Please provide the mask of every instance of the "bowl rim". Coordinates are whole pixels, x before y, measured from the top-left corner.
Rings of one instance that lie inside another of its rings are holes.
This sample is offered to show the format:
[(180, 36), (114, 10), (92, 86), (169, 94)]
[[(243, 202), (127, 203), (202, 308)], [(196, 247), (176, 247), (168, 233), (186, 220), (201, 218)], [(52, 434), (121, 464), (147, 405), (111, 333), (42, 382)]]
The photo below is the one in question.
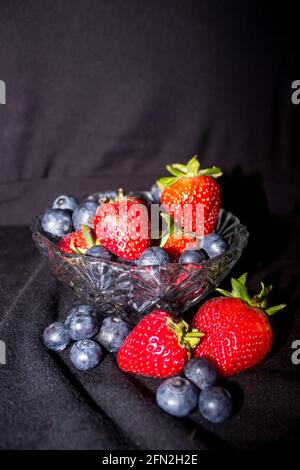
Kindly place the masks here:
[[(126, 261), (122, 262), (110, 260), (108, 261), (86, 255), (76, 254), (68, 254), (61, 251), (56, 244), (59, 240), (59, 238), (55, 239), (47, 236), (43, 231), (40, 224), (40, 219), (41, 215), (34, 217), (30, 225), (30, 229), (32, 233), (32, 239), (36, 242), (38, 237), (44, 240), (53, 247), (53, 249), (60, 253), (62, 257), (66, 258), (70, 260), (75, 259), (80, 259), (84, 258), (86, 261), (91, 262), (101, 265), (110, 266), (114, 266), (117, 268), (122, 268), (123, 270), (135, 272), (148, 271), (154, 268), (158, 270), (162, 270), (169, 266), (173, 266), (173, 270), (176, 267), (193, 266), (198, 269), (200, 266), (193, 263), (183, 264), (176, 262), (172, 262), (161, 265), (155, 265), (139, 266)], [(240, 222), (240, 219), (231, 212), (221, 208), (218, 215), (218, 221), (224, 214), (224, 216), (235, 219), (235, 225), (241, 234), (238, 245), (229, 247), (229, 248), (225, 253), (203, 261), (200, 267), (209, 267), (214, 264), (229, 254), (233, 254), (237, 252), (241, 253), (248, 243), (249, 233), (245, 225)], [(214, 231), (211, 233), (219, 233)]]

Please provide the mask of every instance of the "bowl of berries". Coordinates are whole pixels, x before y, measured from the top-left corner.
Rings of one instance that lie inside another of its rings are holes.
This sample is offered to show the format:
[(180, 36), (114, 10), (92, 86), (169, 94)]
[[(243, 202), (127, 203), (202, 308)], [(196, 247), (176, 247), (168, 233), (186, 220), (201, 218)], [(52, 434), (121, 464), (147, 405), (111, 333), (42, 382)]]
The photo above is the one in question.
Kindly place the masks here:
[(104, 315), (123, 317), (134, 324), (154, 309), (167, 310), (178, 316), (200, 301), (224, 279), (238, 260), (247, 243), (248, 233), (237, 217), (221, 208), (221, 194), (217, 179), (222, 173), (217, 167), (201, 170), (197, 157), (193, 157), (186, 165), (176, 164), (166, 166), (171, 175), (160, 179), (150, 190), (124, 195), (121, 190), (93, 194), (78, 200), (71, 196), (59, 196), (47, 210), (33, 220), (31, 228), (36, 246), (47, 261), (51, 270), (60, 281), (72, 288), (83, 301), (93, 306)]

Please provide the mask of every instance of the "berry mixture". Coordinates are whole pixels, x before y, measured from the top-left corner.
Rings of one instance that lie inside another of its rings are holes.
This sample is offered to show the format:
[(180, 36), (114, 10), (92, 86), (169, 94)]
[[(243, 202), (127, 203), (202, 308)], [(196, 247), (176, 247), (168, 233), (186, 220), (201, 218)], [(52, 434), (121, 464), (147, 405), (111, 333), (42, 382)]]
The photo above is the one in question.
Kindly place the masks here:
[[(132, 263), (141, 266), (159, 266), (174, 262), (177, 263), (199, 265), (213, 257), (224, 254), (229, 248), (227, 242), (219, 234), (214, 233), (221, 204), (221, 193), (217, 179), (222, 173), (219, 167), (201, 169), (197, 157), (193, 157), (186, 165), (179, 163), (167, 165), (167, 169), (173, 176), (160, 178), (149, 191), (130, 192), (125, 196), (122, 190), (96, 193), (79, 201), (72, 195), (59, 195), (52, 204), (41, 216), (41, 227), (46, 235), (57, 241), (58, 248), (66, 254), (97, 257), (107, 262)], [(154, 223), (151, 207), (154, 203), (159, 206), (158, 213), (161, 217), (158, 230), (151, 230)]]
[[(220, 423), (232, 417), (235, 399), (226, 388), (225, 378), (257, 365), (271, 352), (273, 337), (269, 316), (284, 308), (284, 304), (268, 307), (268, 297), (273, 287), (261, 284), (261, 291), (251, 298), (246, 287), (247, 273), (231, 281), (232, 292), (216, 289), (221, 295), (204, 302), (197, 311), (190, 324), (161, 307), (152, 310), (133, 327), (127, 322), (125, 310), (120, 316), (113, 316), (90, 305), (77, 305), (67, 312), (64, 322), (56, 321), (44, 329), (43, 342), (48, 349), (58, 352), (70, 347), (69, 360), (75, 369), (87, 371), (97, 366), (108, 352), (114, 355), (118, 366), (122, 372), (162, 379), (156, 391), (156, 404), (165, 412), (176, 417), (183, 417), (197, 410), (204, 419), (212, 423)], [(221, 204), (221, 192), (217, 178), (223, 174), (218, 166), (202, 170), (196, 156), (186, 164), (176, 163), (166, 166), (171, 176), (162, 177), (146, 192), (130, 192), (125, 196), (122, 190), (96, 193), (79, 201), (74, 196), (60, 195), (40, 217), (40, 226), (45, 235), (57, 244), (58, 249), (66, 255), (83, 256), (101, 275), (99, 290), (110, 280), (109, 267), (122, 262), (151, 287), (154, 278), (161, 291), (168, 291), (168, 273), (161, 276), (175, 262), (183, 270), (174, 285), (179, 285), (187, 279), (189, 269), (197, 270), (219, 261), (230, 248), (230, 241), (215, 231)], [(153, 204), (159, 204), (158, 224), (153, 231)], [(122, 288), (132, 294), (132, 282), (125, 279)], [(132, 300), (132, 307), (144, 301), (136, 295)]]

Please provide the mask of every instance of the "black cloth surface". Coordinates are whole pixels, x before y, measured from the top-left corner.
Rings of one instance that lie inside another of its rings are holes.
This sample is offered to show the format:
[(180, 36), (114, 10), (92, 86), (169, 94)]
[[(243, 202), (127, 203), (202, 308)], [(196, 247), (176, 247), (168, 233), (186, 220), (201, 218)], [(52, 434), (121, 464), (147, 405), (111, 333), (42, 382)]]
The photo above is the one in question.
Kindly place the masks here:
[[(291, 83), (300, 78), (298, 17), (289, 3), (250, 1), (170, 0), (141, 2), (137, 0), (50, 0), (0, 0), (0, 79), (6, 82), (8, 104), (0, 105), (0, 287), (0, 340), (5, 341), (7, 349), (7, 365), (0, 365), (0, 449), (137, 449), (271, 448), (296, 446), (300, 442), (299, 367), (292, 363), (292, 342), (300, 339), (299, 304), (300, 172), (299, 107), (291, 103)], [(237, 409), (233, 420), (218, 426), (207, 423), (196, 412), (186, 419), (175, 419), (162, 412), (154, 403), (154, 393), (159, 381), (126, 375), (118, 370), (113, 356), (107, 355), (99, 367), (87, 373), (76, 372), (70, 365), (67, 351), (56, 355), (44, 349), (41, 338), (44, 328), (54, 320), (65, 317), (68, 310), (79, 301), (53, 278), (34, 246), (27, 224), (62, 192), (80, 195), (113, 188), (146, 189), (163, 173), (166, 162), (185, 161), (197, 152), (203, 167), (215, 164), (222, 166), (223, 207), (238, 215), (250, 232), (249, 246), (232, 274), (249, 271), (252, 288), (261, 280), (275, 284), (274, 302), (287, 302), (288, 308), (271, 319), (276, 336), (273, 352), (263, 364), (225, 381), (234, 395)]]

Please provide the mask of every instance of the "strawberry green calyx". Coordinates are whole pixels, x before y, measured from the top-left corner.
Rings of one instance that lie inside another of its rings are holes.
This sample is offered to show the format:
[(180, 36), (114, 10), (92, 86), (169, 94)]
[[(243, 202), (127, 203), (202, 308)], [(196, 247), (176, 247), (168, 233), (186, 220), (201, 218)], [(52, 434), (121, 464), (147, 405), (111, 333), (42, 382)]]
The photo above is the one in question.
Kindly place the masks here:
[(81, 228), (84, 238), (87, 244), (87, 247), (90, 248), (96, 244), (97, 240), (95, 233), (90, 227), (86, 225), (82, 225)]
[(215, 289), (225, 297), (240, 299), (248, 303), (251, 307), (263, 309), (268, 316), (272, 315), (278, 311), (286, 307), (286, 304), (279, 304), (279, 305), (267, 308), (268, 296), (273, 289), (273, 285), (266, 286), (261, 281), (261, 289), (260, 293), (256, 295), (251, 298), (249, 295), (247, 287), (246, 288), (247, 273), (245, 273), (237, 279), (231, 278), (232, 291), (230, 292), (219, 288)]
[(170, 236), (170, 235), (174, 235), (178, 237), (179, 238), (183, 236), (188, 237), (195, 237), (195, 234), (186, 231), (180, 227), (175, 224), (173, 218), (170, 214), (163, 212), (160, 214), (166, 225), (165, 229), (162, 232), (160, 239), (160, 247), (163, 248), (167, 242)]
[(88, 249), (96, 245), (100, 245), (100, 241), (97, 239), (95, 234), (91, 227), (90, 227), (86, 225), (82, 225), (81, 227), (81, 231), (83, 235), (86, 242), (86, 248), (81, 248), (76, 246), (73, 239), (71, 240), (70, 245), (71, 250), (75, 253), (80, 255), (84, 255)]
[(170, 234), (174, 234), (176, 229), (173, 218), (168, 214), (164, 212), (163, 212), (160, 214), (164, 222), (165, 222), (166, 226), (161, 235), (160, 240), (160, 246), (162, 249), (166, 243), (170, 235)]
[(176, 320), (172, 319), (167, 319), (167, 325), (174, 333), (178, 339), (178, 343), (181, 347), (186, 349), (189, 358), (191, 354), (191, 350), (195, 348), (199, 344), (201, 339), (205, 334), (195, 328), (191, 328), (183, 319)]
[(186, 165), (180, 163), (176, 163), (166, 166), (167, 169), (172, 176), (170, 177), (163, 177), (157, 180), (156, 184), (161, 190), (171, 186), (177, 181), (181, 178), (186, 177), (204, 176), (205, 175), (210, 176), (214, 178), (219, 178), (222, 174), (222, 170), (218, 167), (214, 166), (210, 168), (200, 170), (200, 164), (196, 155), (190, 159)]
[(137, 198), (134, 198), (129, 195), (124, 194), (124, 192), (123, 188), (119, 188), (116, 192), (116, 196), (112, 198), (111, 198), (107, 196), (102, 202), (102, 204), (111, 203), (116, 203), (121, 202), (132, 201)]
[(74, 253), (82, 255), (84, 254), (86, 250), (84, 250), (80, 248), (75, 246), (74, 241), (75, 240), (71, 240), (70, 244), (70, 248)]
[(107, 196), (101, 201), (101, 204), (105, 204), (112, 203), (120, 202), (124, 200), (128, 199), (127, 196), (124, 195), (124, 192), (122, 188), (120, 188), (116, 191), (116, 195), (115, 197), (111, 197)]

